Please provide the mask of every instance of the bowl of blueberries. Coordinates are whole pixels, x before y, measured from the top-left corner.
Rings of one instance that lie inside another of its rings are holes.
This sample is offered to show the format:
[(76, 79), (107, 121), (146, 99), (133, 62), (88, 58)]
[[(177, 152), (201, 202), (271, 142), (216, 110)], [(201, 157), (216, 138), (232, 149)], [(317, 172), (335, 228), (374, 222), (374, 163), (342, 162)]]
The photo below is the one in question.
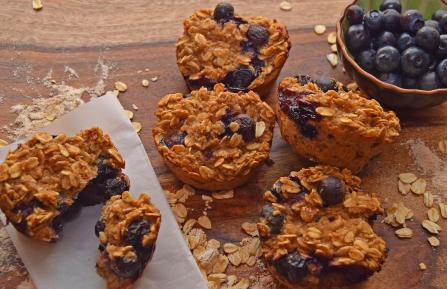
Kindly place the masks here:
[(337, 24), (337, 44), (345, 69), (363, 91), (387, 107), (416, 109), (438, 105), (447, 100), (447, 4), (440, 0), (357, 0), (345, 9), (344, 14)]

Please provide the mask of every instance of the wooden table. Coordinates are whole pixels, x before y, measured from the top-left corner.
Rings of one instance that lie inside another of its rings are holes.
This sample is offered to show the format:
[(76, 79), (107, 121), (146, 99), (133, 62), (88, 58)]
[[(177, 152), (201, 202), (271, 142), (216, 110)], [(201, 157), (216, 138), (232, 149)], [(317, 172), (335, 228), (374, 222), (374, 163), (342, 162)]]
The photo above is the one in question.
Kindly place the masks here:
[[(5, 125), (13, 121), (17, 115), (9, 112), (10, 107), (19, 103), (29, 103), (33, 97), (48, 95), (48, 90), (41, 84), (41, 80), (52, 68), (53, 79), (59, 82), (64, 81), (71, 86), (94, 86), (99, 77), (94, 69), (99, 57), (113, 66), (106, 83), (106, 89), (113, 89), (113, 83), (118, 80), (125, 82), (130, 89), (119, 97), (124, 107), (129, 108), (135, 103), (139, 108), (135, 113), (135, 120), (143, 124), (141, 138), (163, 186), (168, 187), (178, 185), (155, 150), (150, 132), (154, 121), (153, 112), (158, 99), (167, 93), (187, 91), (176, 66), (174, 44), (182, 29), (182, 20), (198, 7), (211, 7), (218, 1), (192, 0), (180, 0), (148, 1), (144, 0), (112, 1), (86, 0), (44, 1), (44, 9), (38, 12), (32, 9), (30, 0), (14, 1), (3, 1), (0, 10), (0, 96), (4, 98), (0, 105), (0, 124)], [(386, 206), (400, 199), (415, 212), (415, 221), (409, 224), (417, 236), (409, 240), (398, 240), (391, 229), (382, 224), (375, 225), (388, 243), (391, 250), (383, 270), (368, 281), (354, 288), (376, 289), (447, 288), (447, 252), (444, 248), (447, 241), (444, 231), (441, 237), (441, 247), (434, 250), (427, 245), (426, 236), (419, 224), (426, 213), (421, 200), (413, 196), (403, 197), (397, 193), (397, 174), (404, 171), (417, 172), (425, 160), (420, 155), (415, 162), (410, 150), (419, 139), (431, 150), (430, 156), (440, 155), (436, 148), (439, 140), (447, 139), (447, 103), (435, 108), (409, 112), (398, 112), (403, 124), (402, 136), (392, 149), (384, 153), (359, 175), (364, 178), (364, 187), (371, 192), (379, 192)], [(289, 27), (293, 47), (281, 77), (303, 73), (338, 77), (342, 81), (349, 81), (340, 66), (336, 69), (331, 69), (324, 56), (330, 51), (325, 36), (314, 35), (312, 27), (316, 24), (327, 24), (330, 31), (334, 31), (334, 24), (349, 0), (295, 0), (293, 11), (285, 12), (279, 9), (279, 1), (263, 0), (236, 1), (231, 1), (237, 9), (247, 15), (261, 15), (278, 19)], [(209, 214), (214, 226), (208, 235), (224, 242), (239, 242), (244, 235), (239, 228), (243, 221), (256, 222), (261, 203), (261, 193), (279, 177), (308, 164), (294, 155), (276, 130), (271, 157), (275, 162), (273, 166), (264, 166), (257, 176), (248, 184), (236, 190), (236, 198), (214, 202)], [(4, 229), (0, 226), (0, 288), (34, 288)], [(77, 70), (79, 78), (68, 79), (64, 73), (65, 65)], [(434, 193), (447, 195), (446, 186), (433, 186), (429, 181), (429, 189)], [(257, 273), (247, 267), (239, 267), (235, 272), (242, 277)], [(158, 82), (151, 82), (149, 88), (141, 87), (141, 79), (154, 77), (158, 77)], [(189, 206), (200, 208), (203, 204), (199, 196), (195, 196)], [(418, 270), (419, 261), (427, 264), (428, 269), (423, 272)], [(446, 174), (446, 158), (442, 157), (441, 167)], [(273, 95), (266, 100), (272, 103)]]

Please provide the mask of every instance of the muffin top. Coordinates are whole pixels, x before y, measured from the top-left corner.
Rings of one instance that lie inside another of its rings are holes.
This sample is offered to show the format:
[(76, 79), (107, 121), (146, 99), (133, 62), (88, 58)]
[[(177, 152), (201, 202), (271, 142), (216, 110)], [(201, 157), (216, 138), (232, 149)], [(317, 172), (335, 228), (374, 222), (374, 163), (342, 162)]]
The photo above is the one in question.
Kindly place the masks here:
[(97, 162), (100, 157), (109, 166), (115, 168), (123, 168), (125, 163), (111, 141), (109, 136), (105, 134), (98, 127), (81, 131), (78, 135), (69, 137), (63, 134), (52, 136), (45, 133), (38, 133), (25, 143), (19, 145), (14, 151), (10, 151), (5, 160), (0, 166), (0, 206), (9, 220), (15, 224), (20, 224), (29, 236), (47, 241), (53, 241), (55, 233), (51, 225), (54, 218), (60, 214), (60, 209), (72, 205), (78, 195), (98, 173)]
[[(361, 180), (346, 169), (342, 170), (328, 166), (318, 166), (302, 169), (297, 172), (291, 172), (289, 176), (279, 178), (270, 190), (264, 193), (266, 204), (263, 208), (262, 215), (258, 228), (261, 236), (263, 256), (268, 263), (276, 267), (279, 273), (287, 275), (287, 272), (282, 272), (294, 259), (302, 260), (303, 265), (297, 275), (304, 277), (308, 275), (317, 275), (330, 268), (360, 267), (374, 271), (378, 270), (386, 255), (384, 240), (375, 234), (368, 222), (378, 214), (383, 212), (379, 199), (374, 195), (367, 194), (360, 189)], [(290, 277), (288, 281), (298, 281), (299, 278)]]
[(203, 87), (186, 95), (179, 93), (167, 95), (160, 100), (156, 112), (158, 120), (153, 129), (154, 140), (158, 150), (167, 161), (181, 168), (190, 174), (195, 174), (205, 179), (224, 181), (240, 175), (247, 175), (253, 167), (268, 158), (272, 139), (275, 120), (274, 112), (266, 103), (261, 101), (258, 95), (251, 91), (247, 93), (237, 93), (226, 91), (223, 84), (217, 84), (212, 91)]
[[(301, 75), (297, 77), (287, 77), (279, 84), (279, 103), (281, 110), (300, 126), (301, 130), (306, 132), (306, 127), (310, 127), (307, 123), (324, 122), (329, 129), (345, 129), (353, 131), (365, 137), (372, 138), (381, 138), (387, 142), (392, 142), (399, 136), (400, 128), (399, 120), (393, 111), (385, 111), (376, 100), (368, 99), (363, 95), (358, 92), (350, 91), (345, 91), (342, 84), (334, 80), (329, 79), (323, 80), (314, 80), (307, 76)], [(314, 137), (311, 130), (309, 133), (310, 137)]]
[(190, 17), (184, 21), (184, 33), (177, 43), (177, 61), (181, 72), (190, 82), (190, 87), (197, 88), (205, 86), (211, 89), (216, 82), (224, 82), (228, 88), (237, 91), (244, 91), (258, 86), (263, 83), (266, 77), (277, 67), (281, 67), (287, 57), (290, 46), (287, 29), (275, 20), (271, 20), (259, 16), (243, 18), (234, 13), (234, 9), (230, 4), (222, 3), (217, 5), (214, 11), (207, 9), (198, 10)]

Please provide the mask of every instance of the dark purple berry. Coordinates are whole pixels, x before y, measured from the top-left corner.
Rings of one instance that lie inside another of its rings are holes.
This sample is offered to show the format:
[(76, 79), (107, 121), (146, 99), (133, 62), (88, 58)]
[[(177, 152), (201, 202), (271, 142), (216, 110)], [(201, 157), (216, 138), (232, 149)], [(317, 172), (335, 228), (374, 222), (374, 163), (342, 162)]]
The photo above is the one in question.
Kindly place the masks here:
[(440, 58), (446, 58), (447, 56), (447, 34), (442, 34), (444, 35), (440, 35), (440, 40), (437, 52), (436, 51), (436, 55)]
[(349, 25), (359, 24), (362, 23), (363, 19), (364, 13), (363, 9), (360, 6), (356, 5), (351, 5), (347, 10), (346, 15)]
[(406, 33), (402, 33), (397, 40), (397, 45), (396, 43), (397, 48), (401, 51), (403, 51), (408, 48), (415, 45), (416, 43), (414, 37), (410, 35), (411, 34), (404, 32)]
[(269, 39), (269, 33), (267, 29), (264, 26), (260, 25), (250, 25), (247, 32), (247, 36), (248, 40), (255, 44), (259, 46), (261, 46), (267, 43)]
[(436, 72), (439, 79), (445, 88), (446, 86), (447, 88), (447, 59), (444, 59), (437, 65)]
[(136, 260), (128, 260), (128, 262), (127, 262), (122, 258), (118, 258), (110, 262), (110, 267), (113, 272), (117, 275), (123, 278), (136, 278), (140, 275), (144, 268), (144, 264), (138, 259), (140, 258), (136, 258)]
[(130, 224), (128, 226), (126, 231), (124, 235), (124, 240), (135, 248), (140, 248), (144, 245), (142, 245), (143, 236), (150, 232), (150, 229), (151, 225), (149, 221), (144, 219), (142, 220), (135, 220)]
[(436, 72), (428, 72), (420, 77), (419, 82), (419, 88), (423, 90), (432, 90), (437, 89), (441, 87), (441, 84)]
[(124, 191), (128, 191), (129, 189), (129, 182), (127, 177), (123, 174), (122, 174), (110, 179), (106, 180), (104, 184), (104, 194), (106, 199), (108, 199), (113, 196), (117, 195), (121, 195)]
[(225, 22), (229, 20), (234, 17), (234, 8), (231, 4), (226, 2), (218, 3), (214, 10), (213, 15), (214, 19), (219, 22)]
[(440, 30), (441, 28), (442, 33), (447, 33), (447, 13), (443, 14), (441, 18), (438, 22), (439, 22)]
[(163, 144), (169, 148), (170, 148), (175, 145), (177, 145), (184, 144), (184, 140), (186, 136), (183, 132), (179, 132), (172, 134), (169, 136), (162, 139), (161, 142)]
[(402, 14), (401, 21), (401, 28), (405, 31), (411, 33), (409, 34), (414, 34), (420, 29), (424, 26), (425, 23), (423, 15), (417, 10), (412, 9), (406, 11)]
[(384, 0), (380, 6), (380, 10), (383, 11), (388, 10), (386, 9), (391, 9), (395, 10), (400, 13), (402, 11), (402, 7), (400, 1), (401, 0)]
[(265, 62), (262, 60), (261, 60), (256, 56), (254, 57), (253, 57), (250, 63), (253, 68), (255, 69), (256, 73), (256, 78), (262, 72), (262, 68), (265, 66)]
[(347, 31), (345, 37), (346, 38), (346, 42), (351, 53), (355, 53), (369, 47), (371, 42), (371, 38), (370, 33), (362, 24), (355, 24), (357, 25), (350, 26)]
[(441, 20), (442, 16), (446, 14), (447, 11), (443, 10), (437, 10), (433, 13), (432, 18), (432, 20), (438, 21), (439, 22)]
[(408, 76), (413, 77), (419, 76), (426, 72), (430, 64), (430, 58), (428, 54), (421, 49), (417, 47), (410, 47), (402, 52), (401, 61), (401, 68), (404, 73)]
[(396, 46), (397, 41), (395, 36), (392, 32), (386, 31), (384, 31), (378, 35), (374, 40), (374, 45), (376, 49), (378, 49), (385, 46)]
[(441, 32), (440, 26), (438, 21), (432, 20), (429, 20), (425, 21), (425, 26), (426, 26), (434, 28), (439, 32)]
[(300, 281), (304, 278), (310, 273), (317, 275), (321, 270), (322, 266), (318, 260), (314, 258), (301, 256), (298, 252), (294, 252), (286, 255), (275, 261), (274, 262), (274, 266), (278, 273), (285, 277), (288, 281), (292, 283), (296, 283)]
[(97, 178), (101, 180), (104, 180), (108, 178), (116, 176), (117, 170), (108, 164), (107, 160), (109, 160), (105, 157), (101, 156), (97, 159), (96, 165), (98, 170), (97, 174)]
[(408, 89), (417, 89), (418, 87), (418, 79), (416, 78), (408, 77), (406, 76), (402, 78), (402, 87)]
[(300, 75), (296, 76), (296, 77), (298, 81), (302, 86), (311, 82), (313, 82), (313, 80), (311, 76), (307, 75)]
[(384, 82), (386, 83), (400, 87), (402, 86), (402, 78), (400, 74), (396, 73), (383, 73), (379, 75), (379, 79)]
[(383, 16), (381, 12), (376, 10), (372, 10), (367, 13), (364, 17), (364, 24), (367, 28), (370, 31), (374, 33), (381, 31), (384, 23)]
[(328, 176), (320, 182), (319, 189), (319, 193), (322, 199), (325, 206), (335, 205), (340, 203), (344, 201), (345, 193), (345, 183), (337, 177), (332, 176)]
[(273, 234), (279, 234), (283, 225), (284, 217), (283, 215), (273, 215), (274, 208), (269, 203), (262, 208), (261, 216), (266, 219), (267, 223), (270, 228), (270, 232)]
[(99, 233), (103, 231), (104, 231), (105, 227), (105, 225), (102, 221), (98, 221), (95, 225), (95, 234), (98, 238), (99, 237)]
[(315, 82), (318, 86), (323, 92), (326, 92), (330, 90), (338, 91), (338, 87), (337, 83), (334, 79), (322, 77), (322, 78), (317, 79)]
[(390, 72), (394, 71), (399, 68), (400, 60), (400, 54), (398, 50), (394, 47), (390, 46), (386, 46), (381, 48), (377, 51), (377, 52), (375, 60), (375, 65), (378, 71), (383, 72)]
[(374, 71), (375, 67), (375, 61), (376, 51), (373, 49), (368, 49), (359, 53), (356, 58), (356, 62), (365, 70), (370, 73)]
[(253, 120), (249, 115), (245, 114), (239, 114), (232, 119), (232, 121), (237, 123), (239, 126), (239, 128), (237, 132), (238, 133), (242, 136), (245, 142), (250, 142), (254, 140), (255, 138), (255, 124)]
[(417, 32), (415, 37), (416, 43), (419, 46), (428, 51), (434, 51), (438, 48), (440, 40), (440, 33), (435, 28), (427, 26), (424, 26)]
[(249, 86), (254, 79), (255, 77), (252, 71), (246, 66), (241, 66), (228, 73), (222, 81), (230, 91), (246, 91), (248, 86)]
[(401, 14), (395, 10), (393, 9), (388, 9), (383, 12), (383, 27), (389, 31), (395, 32), (399, 32), (400, 31), (401, 21)]

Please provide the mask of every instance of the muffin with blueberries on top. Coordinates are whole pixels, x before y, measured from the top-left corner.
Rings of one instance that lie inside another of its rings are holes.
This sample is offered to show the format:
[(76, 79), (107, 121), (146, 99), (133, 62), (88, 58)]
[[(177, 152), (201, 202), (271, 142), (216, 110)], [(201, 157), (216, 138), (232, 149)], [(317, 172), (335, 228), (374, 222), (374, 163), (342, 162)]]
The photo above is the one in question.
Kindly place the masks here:
[(244, 91), (253, 90), (260, 94), (265, 95), (279, 74), (287, 57), (291, 46), (289, 40), (287, 28), (275, 20), (271, 20), (260, 16), (242, 17), (234, 13), (234, 7), (228, 3), (220, 3), (215, 7), (214, 11), (209, 9), (201, 9), (197, 11), (190, 17), (184, 21), (184, 33), (176, 43), (177, 64), (188, 86), (192, 90), (197, 89), (203, 86), (212, 89), (216, 83), (224, 83), (227, 88), (232, 91)]

